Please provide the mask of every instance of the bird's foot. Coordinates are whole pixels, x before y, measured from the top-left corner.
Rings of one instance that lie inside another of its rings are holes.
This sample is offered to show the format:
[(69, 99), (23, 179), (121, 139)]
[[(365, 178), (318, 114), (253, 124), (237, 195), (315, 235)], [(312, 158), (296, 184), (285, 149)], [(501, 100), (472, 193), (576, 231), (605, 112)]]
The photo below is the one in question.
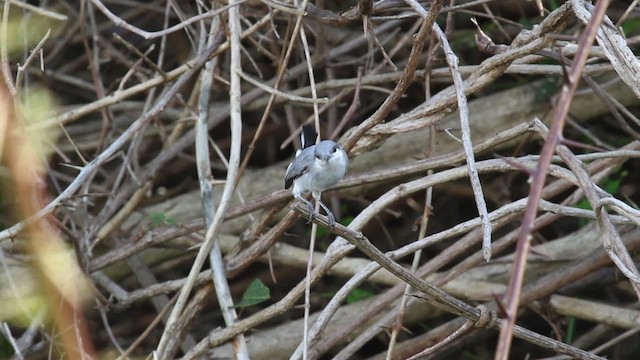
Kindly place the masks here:
[(309, 202), (307, 205), (309, 213), (309, 218), (306, 224), (310, 224), (315, 218), (316, 217), (315, 210), (312, 204)]
[(328, 220), (328, 224), (330, 228), (334, 228), (336, 223), (334, 215), (330, 212), (327, 213)]
[(330, 209), (320, 200), (319, 195), (313, 197), (316, 199), (327, 215), (329, 228), (334, 228), (336, 223), (335, 218)]

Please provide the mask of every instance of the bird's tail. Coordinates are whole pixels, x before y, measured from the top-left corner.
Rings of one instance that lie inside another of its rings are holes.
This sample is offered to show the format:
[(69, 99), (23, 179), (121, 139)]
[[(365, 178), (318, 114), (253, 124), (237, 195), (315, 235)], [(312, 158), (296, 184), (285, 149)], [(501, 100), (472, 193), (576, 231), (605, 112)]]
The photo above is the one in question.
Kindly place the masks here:
[(302, 143), (301, 149), (303, 149), (313, 145), (316, 143), (317, 135), (315, 128), (311, 125), (303, 125), (302, 130), (300, 134), (301, 138), (301, 145)]

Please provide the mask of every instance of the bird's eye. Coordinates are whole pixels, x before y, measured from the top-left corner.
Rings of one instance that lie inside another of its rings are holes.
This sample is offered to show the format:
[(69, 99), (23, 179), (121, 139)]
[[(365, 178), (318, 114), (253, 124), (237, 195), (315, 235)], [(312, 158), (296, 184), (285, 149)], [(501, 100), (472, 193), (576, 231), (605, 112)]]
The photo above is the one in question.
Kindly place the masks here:
[(338, 149), (339, 148), (335, 147), (334, 148), (333, 152), (335, 153)]

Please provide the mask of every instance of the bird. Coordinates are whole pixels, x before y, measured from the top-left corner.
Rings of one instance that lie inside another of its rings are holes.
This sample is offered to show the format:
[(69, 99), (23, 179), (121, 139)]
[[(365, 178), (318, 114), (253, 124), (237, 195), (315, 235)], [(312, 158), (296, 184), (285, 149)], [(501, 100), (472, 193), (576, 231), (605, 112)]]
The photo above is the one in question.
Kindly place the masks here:
[(308, 208), (311, 222), (315, 216), (315, 211), (312, 203), (303, 197), (304, 193), (311, 192), (312, 196), (326, 212), (331, 229), (335, 226), (335, 217), (329, 209), (321, 200), (321, 193), (335, 185), (345, 175), (349, 161), (347, 154), (337, 143), (331, 140), (324, 140), (314, 145), (316, 134), (312, 126), (303, 126), (301, 137), (302, 148), (296, 151), (296, 156), (287, 168), (285, 175), (285, 189), (289, 189), (293, 185), (292, 192), (294, 197), (304, 203)]

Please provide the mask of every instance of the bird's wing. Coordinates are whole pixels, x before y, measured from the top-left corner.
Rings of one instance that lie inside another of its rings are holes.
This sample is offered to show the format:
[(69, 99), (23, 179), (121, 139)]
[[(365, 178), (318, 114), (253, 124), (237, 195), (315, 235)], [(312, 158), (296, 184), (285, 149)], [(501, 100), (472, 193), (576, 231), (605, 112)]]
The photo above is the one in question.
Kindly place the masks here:
[(288, 167), (285, 176), (285, 190), (292, 186), (294, 180), (298, 178), (307, 172), (309, 167), (314, 161), (314, 150), (315, 146), (304, 148)]

